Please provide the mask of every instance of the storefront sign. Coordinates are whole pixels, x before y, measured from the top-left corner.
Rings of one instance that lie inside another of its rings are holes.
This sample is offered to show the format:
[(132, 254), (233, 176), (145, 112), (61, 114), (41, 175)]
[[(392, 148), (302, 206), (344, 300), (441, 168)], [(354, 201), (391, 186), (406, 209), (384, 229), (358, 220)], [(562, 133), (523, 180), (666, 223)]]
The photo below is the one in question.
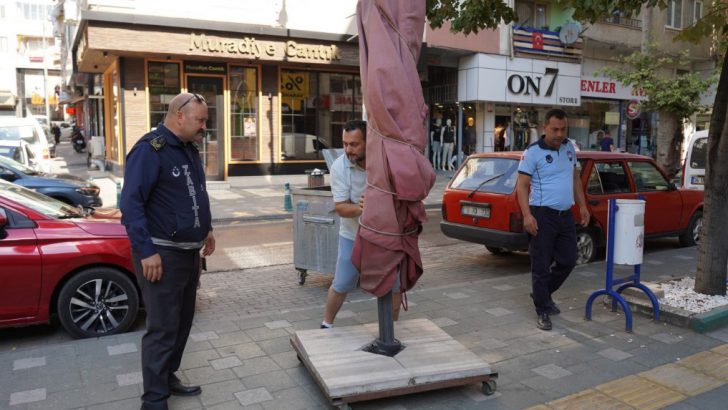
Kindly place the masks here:
[(281, 93), (283, 97), (298, 98), (308, 98), (309, 94), (309, 72), (303, 72), (283, 71), (281, 74)]
[(546, 68), (544, 76), (523, 75), (519, 74), (512, 74), (508, 79), (508, 88), (511, 93), (516, 94), (529, 95), (533, 93), (537, 96), (541, 96), (541, 80), (545, 77), (548, 84), (543, 96), (547, 97), (551, 96), (558, 74), (559, 69), (553, 68)]
[(462, 101), (483, 101), (567, 106), (580, 106), (581, 102), (579, 87), (581, 64), (545, 61), (523, 58), (512, 58), (481, 54), (473, 55), (460, 59), (459, 72), (458, 99)]
[(209, 62), (184, 62), (184, 69), (186, 73), (207, 74), (219, 74), (223, 75), (227, 74), (227, 66), (225, 63)]
[(624, 86), (621, 82), (604, 77), (593, 77), (581, 76), (581, 96), (586, 97), (623, 100), (637, 99), (641, 100), (646, 98), (642, 89)]
[(635, 99), (631, 100), (631, 102), (630, 100), (625, 109), (625, 113), (628, 118), (630, 119), (634, 119), (640, 116), (641, 112), (640, 105), (639, 101)]
[(273, 57), (278, 56), (311, 61), (341, 61), (341, 51), (337, 45), (316, 45), (302, 44), (292, 40), (281, 42), (257, 40), (252, 37), (245, 37), (241, 39), (222, 38), (200, 34), (190, 33), (189, 44), (189, 51), (201, 51), (214, 54), (235, 54), (250, 58), (259, 59), (265, 57)]

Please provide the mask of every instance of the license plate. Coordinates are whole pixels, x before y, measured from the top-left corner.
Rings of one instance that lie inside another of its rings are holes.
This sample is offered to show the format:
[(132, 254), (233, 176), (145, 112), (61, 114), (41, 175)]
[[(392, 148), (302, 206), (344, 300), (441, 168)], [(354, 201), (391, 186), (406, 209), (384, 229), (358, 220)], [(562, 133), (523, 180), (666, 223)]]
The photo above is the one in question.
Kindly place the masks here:
[(478, 206), (467, 205), (463, 205), (461, 208), (461, 214), (463, 215), (482, 218), (490, 218), (490, 207)]

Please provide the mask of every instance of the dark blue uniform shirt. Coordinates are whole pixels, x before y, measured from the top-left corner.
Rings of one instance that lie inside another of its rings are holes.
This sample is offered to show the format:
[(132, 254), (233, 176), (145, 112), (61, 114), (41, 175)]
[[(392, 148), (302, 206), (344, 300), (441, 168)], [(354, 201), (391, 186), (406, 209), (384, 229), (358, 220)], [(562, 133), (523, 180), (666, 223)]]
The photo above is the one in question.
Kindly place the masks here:
[(134, 250), (142, 259), (157, 253), (156, 247), (168, 243), (180, 244), (180, 247), (203, 241), (211, 229), (211, 215), (204, 171), (197, 148), (193, 143), (183, 143), (177, 136), (164, 126), (160, 124), (156, 130), (143, 136), (134, 146), (127, 156), (125, 170), (124, 186), (121, 194), (120, 207), (122, 214), (122, 220)]

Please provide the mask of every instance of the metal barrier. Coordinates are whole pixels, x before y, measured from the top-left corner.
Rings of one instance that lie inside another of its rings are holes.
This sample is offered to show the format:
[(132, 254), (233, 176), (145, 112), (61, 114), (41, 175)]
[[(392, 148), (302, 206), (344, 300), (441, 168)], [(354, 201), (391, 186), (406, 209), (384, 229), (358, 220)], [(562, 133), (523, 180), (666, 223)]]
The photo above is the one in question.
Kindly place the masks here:
[[(591, 320), (591, 310), (594, 300), (601, 295), (607, 295), (612, 297), (612, 311), (615, 312), (619, 303), (624, 312), (626, 320), (626, 331), (632, 333), (632, 316), (630, 307), (624, 298), (621, 294), (624, 290), (630, 287), (634, 287), (643, 291), (648, 297), (652, 304), (654, 320), (659, 320), (659, 303), (653, 292), (647, 287), (640, 282), (640, 272), (641, 264), (634, 265), (634, 271), (633, 275), (623, 278), (613, 279), (615, 227), (615, 218), (618, 208), (615, 199), (610, 199), (609, 204), (608, 233), (606, 279), (605, 288), (596, 291), (591, 294), (586, 303), (585, 314), (585, 320)], [(615, 290), (612, 288), (616, 285), (621, 285)]]

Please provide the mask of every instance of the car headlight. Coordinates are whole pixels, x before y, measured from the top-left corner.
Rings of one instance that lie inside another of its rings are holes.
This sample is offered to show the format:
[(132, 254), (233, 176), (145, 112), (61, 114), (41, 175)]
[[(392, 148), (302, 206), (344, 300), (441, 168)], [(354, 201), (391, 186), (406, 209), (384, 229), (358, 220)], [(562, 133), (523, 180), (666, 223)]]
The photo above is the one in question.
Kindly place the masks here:
[(84, 186), (86, 187), (77, 188), (75, 191), (81, 194), (89, 196), (96, 196), (98, 195), (100, 191), (99, 187), (95, 186)]

